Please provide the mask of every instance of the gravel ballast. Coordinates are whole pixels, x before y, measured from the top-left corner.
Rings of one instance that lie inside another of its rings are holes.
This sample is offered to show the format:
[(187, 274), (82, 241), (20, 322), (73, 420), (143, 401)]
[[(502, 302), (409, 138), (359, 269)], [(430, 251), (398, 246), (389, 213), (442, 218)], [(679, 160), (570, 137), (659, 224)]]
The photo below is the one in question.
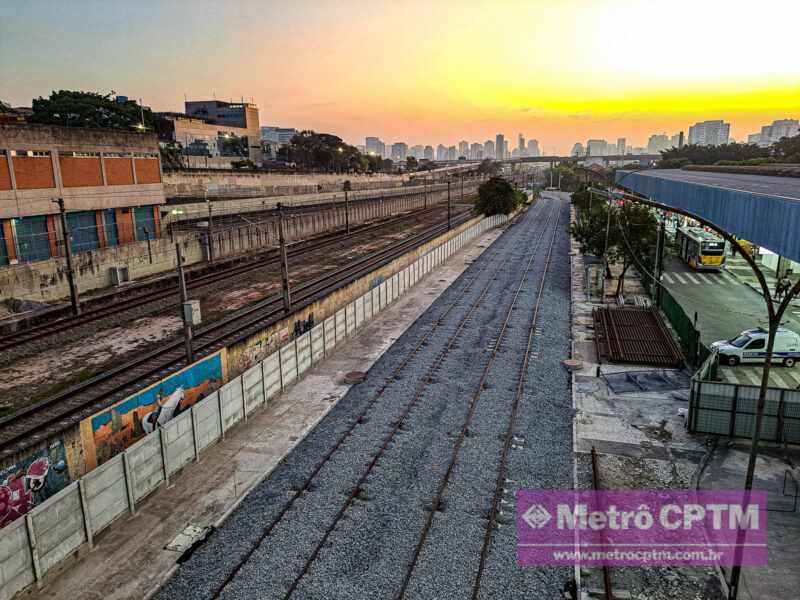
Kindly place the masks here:
[[(292, 598), (339, 599), (394, 598), (401, 588), (436, 494), (441, 485), (472, 400), (477, 395), (474, 412), (442, 500), (409, 581), (405, 598), (468, 598), (472, 593), (506, 430), (556, 217), (560, 215), (536, 325), (536, 333), (514, 432), (521, 441), (508, 456), (509, 502), (493, 536), (479, 594), (481, 598), (555, 598), (572, 573), (567, 569), (520, 568), (516, 565), (513, 502), (517, 487), (568, 488), (572, 486), (571, 429), (572, 410), (567, 375), (559, 363), (569, 356), (569, 279), (568, 204), (563, 200), (542, 199), (516, 220), (432, 305), (371, 368), (365, 382), (352, 388), (301, 444), (256, 488), (222, 526), (184, 562), (156, 598), (213, 598), (221, 588), (220, 598), (283, 598), (296, 583)], [(275, 520), (327, 454), (359, 418), (358, 423), (280, 520)], [(510, 309), (510, 317), (483, 387), (479, 383)], [(341, 511), (366, 470), (370, 470), (356, 498)], [(318, 545), (333, 523), (337, 524), (320, 549)]]

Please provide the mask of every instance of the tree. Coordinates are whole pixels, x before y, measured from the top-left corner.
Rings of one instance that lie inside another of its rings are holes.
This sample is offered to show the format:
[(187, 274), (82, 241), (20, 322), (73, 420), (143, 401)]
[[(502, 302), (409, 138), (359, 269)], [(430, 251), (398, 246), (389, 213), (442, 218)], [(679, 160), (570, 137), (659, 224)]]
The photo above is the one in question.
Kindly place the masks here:
[(507, 180), (499, 176), (495, 176), (480, 185), (478, 191), (478, 199), (475, 205), (476, 211), (486, 216), (490, 216), (500, 214), (509, 214), (519, 207), (524, 201), (525, 197), (524, 193), (518, 190)]
[(644, 277), (654, 269), (654, 255), (658, 232), (656, 219), (648, 207), (628, 202), (621, 207), (609, 206), (607, 199), (596, 197), (591, 210), (582, 210), (579, 218), (571, 227), (572, 236), (578, 241), (582, 253), (605, 257), (607, 266), (606, 277), (612, 277), (608, 264), (621, 263), (622, 268), (618, 278), (615, 296), (624, 293), (624, 283), (627, 272), (632, 265), (644, 271), (640, 274)]
[(52, 92), (49, 98), (40, 97), (32, 101), (33, 114), (28, 118), (28, 122), (73, 127), (90, 127), (135, 130), (141, 129), (143, 118), (145, 129), (152, 131), (156, 129), (158, 119), (150, 109), (143, 109), (135, 101), (112, 98), (113, 92), (104, 95), (94, 92), (60, 90)]
[(772, 151), (768, 148), (763, 148), (753, 144), (729, 143), (715, 146), (711, 145), (707, 146), (692, 144), (686, 145), (680, 148), (672, 148), (661, 152), (662, 158), (658, 166), (662, 168), (674, 168), (688, 164), (703, 165), (711, 165), (723, 161), (743, 161), (768, 158)]
[(773, 156), (780, 162), (787, 163), (800, 163), (800, 135), (789, 138), (785, 137), (772, 145)]
[(407, 168), (410, 172), (410, 170), (415, 170), (418, 168), (419, 164), (416, 158), (417, 157), (409, 156), (406, 159)]
[(355, 147), (344, 143), (342, 139), (335, 135), (324, 133), (317, 133), (311, 130), (305, 130), (294, 136), (289, 144), (280, 148), (277, 157), (288, 162), (293, 162), (306, 169), (339, 172), (360, 172), (368, 170), (370, 163)]

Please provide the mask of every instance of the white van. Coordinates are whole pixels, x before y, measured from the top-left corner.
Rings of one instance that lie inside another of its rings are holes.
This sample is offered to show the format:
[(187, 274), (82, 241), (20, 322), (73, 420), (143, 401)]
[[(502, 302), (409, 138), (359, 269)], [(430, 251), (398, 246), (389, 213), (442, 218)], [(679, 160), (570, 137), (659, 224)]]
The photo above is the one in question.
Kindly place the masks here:
[[(718, 352), (721, 363), (732, 366), (742, 363), (757, 363), (765, 361), (768, 332), (765, 328), (754, 328), (742, 332), (736, 337), (730, 340), (713, 342), (710, 347), (712, 351)], [(781, 326), (776, 332), (772, 362), (782, 362), (784, 366), (793, 367), (800, 356), (800, 335)]]

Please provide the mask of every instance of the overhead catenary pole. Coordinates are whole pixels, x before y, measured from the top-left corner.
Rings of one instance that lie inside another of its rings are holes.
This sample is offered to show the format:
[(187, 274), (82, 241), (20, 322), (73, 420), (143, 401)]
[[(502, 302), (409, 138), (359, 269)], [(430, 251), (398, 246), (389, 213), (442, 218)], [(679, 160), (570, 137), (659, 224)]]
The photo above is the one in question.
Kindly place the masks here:
[(660, 307), (661, 303), (662, 291), (660, 283), (662, 278), (663, 270), (663, 264), (665, 245), (665, 224), (666, 218), (662, 215), (657, 242), (657, 251), (655, 264), (656, 278), (654, 293), (656, 306)]
[(187, 365), (192, 363), (194, 359), (192, 341), (193, 336), (192, 325), (192, 321), (187, 316), (186, 309), (188, 300), (183, 260), (179, 241), (176, 245), (176, 261), (180, 291), (181, 307), (181, 311), (183, 323), (186, 358)]
[(350, 180), (344, 182), (343, 186), (345, 197), (345, 224), (346, 234), (350, 234), (349, 204), (349, 192), (351, 188)]
[(428, 203), (428, 178), (424, 176), (423, 180), (424, 184), (424, 208), (427, 209)]
[(284, 309), (287, 313), (291, 311), (291, 295), (289, 285), (288, 263), (283, 225), (283, 209), (282, 205), (279, 201), (277, 204), (278, 220), (279, 239), (281, 262), (282, 290)]
[(448, 230), (452, 229), (451, 215), (452, 211), (451, 204), (451, 181), (448, 177), (447, 184), (447, 218)]
[(60, 215), (60, 220), (62, 229), (64, 245), (64, 252), (66, 263), (72, 311), (75, 316), (79, 316), (81, 311), (80, 306), (79, 294), (73, 264), (71, 246), (71, 236), (66, 217), (66, 212), (63, 197), (53, 201), (58, 204)]

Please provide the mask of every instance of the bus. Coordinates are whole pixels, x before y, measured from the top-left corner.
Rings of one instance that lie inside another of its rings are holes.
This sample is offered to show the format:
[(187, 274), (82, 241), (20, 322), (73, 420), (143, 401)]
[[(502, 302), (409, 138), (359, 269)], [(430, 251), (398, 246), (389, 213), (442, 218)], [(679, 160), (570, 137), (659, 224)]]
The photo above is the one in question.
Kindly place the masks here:
[(716, 234), (699, 227), (681, 227), (677, 229), (676, 238), (680, 257), (691, 267), (696, 270), (720, 270), (725, 261), (725, 240)]

